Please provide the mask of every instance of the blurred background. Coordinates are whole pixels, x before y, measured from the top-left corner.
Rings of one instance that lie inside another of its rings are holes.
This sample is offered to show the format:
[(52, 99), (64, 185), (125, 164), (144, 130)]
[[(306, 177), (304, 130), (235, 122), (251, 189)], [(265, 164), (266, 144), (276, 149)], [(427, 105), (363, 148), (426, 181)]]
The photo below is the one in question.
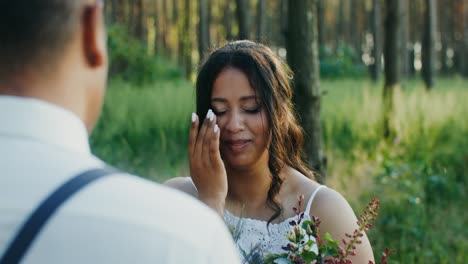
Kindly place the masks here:
[[(467, 209), (468, 138), (468, 0), (196, 0), (108, 0), (105, 7), (108, 30), (110, 65), (108, 91), (101, 119), (91, 138), (93, 152), (112, 165), (158, 182), (177, 176), (189, 176), (187, 155), (188, 131), (195, 101), (194, 84), (198, 65), (210, 50), (223, 44), (228, 40), (249, 39), (265, 43), (295, 71), (294, 89), (304, 100), (294, 99), (308, 136), (317, 139), (306, 148), (312, 167), (322, 175), (320, 180), (344, 194), (358, 215), (373, 196), (381, 200), (381, 213), (369, 234), (377, 260), (385, 247), (396, 249), (398, 253), (391, 257), (389, 263), (468, 263), (468, 218)], [(318, 122), (307, 122), (318, 116)]]

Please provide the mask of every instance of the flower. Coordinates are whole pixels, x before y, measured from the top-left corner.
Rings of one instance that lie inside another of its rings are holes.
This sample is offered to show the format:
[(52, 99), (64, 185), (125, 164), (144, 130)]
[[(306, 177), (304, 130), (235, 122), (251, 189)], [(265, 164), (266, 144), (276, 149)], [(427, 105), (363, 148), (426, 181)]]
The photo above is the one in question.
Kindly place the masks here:
[[(358, 218), (358, 228), (353, 231), (351, 235), (347, 233), (341, 241), (344, 247), (340, 246), (337, 240), (333, 239), (329, 233), (325, 233), (322, 239), (319, 234), (321, 220), (317, 217), (312, 216), (310, 220), (304, 220), (304, 212), (300, 211), (304, 197), (302, 194), (298, 198), (298, 207), (293, 208), (298, 218), (289, 222), (291, 227), (286, 236), (288, 244), (281, 247), (285, 252), (280, 254), (274, 254), (262, 252), (260, 245), (254, 246), (252, 250), (248, 253), (241, 249), (244, 259), (244, 263), (253, 264), (320, 264), (324, 263), (337, 264), (349, 264), (353, 262), (347, 258), (356, 255), (356, 249), (358, 245), (362, 243), (361, 239), (364, 235), (372, 226), (376, 219), (380, 205), (379, 200), (375, 198), (371, 200), (362, 214)], [(387, 264), (387, 259), (390, 255), (395, 253), (395, 250), (389, 250), (388, 247), (382, 255), (380, 264)], [(374, 264), (371, 260), (368, 264)], [(232, 234), (239, 234), (239, 231), (236, 232)], [(238, 224), (238, 227), (242, 225)]]

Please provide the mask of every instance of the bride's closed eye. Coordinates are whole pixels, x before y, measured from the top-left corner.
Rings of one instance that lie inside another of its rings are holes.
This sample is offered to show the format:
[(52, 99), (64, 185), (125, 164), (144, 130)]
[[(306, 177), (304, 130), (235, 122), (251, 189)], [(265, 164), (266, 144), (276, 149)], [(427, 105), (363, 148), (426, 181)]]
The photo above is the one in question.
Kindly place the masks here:
[(227, 112), (227, 109), (217, 109), (214, 107), (212, 107), (212, 109), (213, 113), (217, 116), (221, 116)]
[(242, 109), (248, 113), (255, 114), (261, 111), (261, 107), (259, 106), (254, 107), (244, 108)]
[[(242, 110), (250, 114), (255, 114), (260, 112), (261, 111), (261, 107), (260, 106), (257, 106), (253, 107), (248, 107), (242, 108)], [(221, 116), (225, 114), (228, 110), (217, 110), (213, 108), (213, 113), (217, 116)]]

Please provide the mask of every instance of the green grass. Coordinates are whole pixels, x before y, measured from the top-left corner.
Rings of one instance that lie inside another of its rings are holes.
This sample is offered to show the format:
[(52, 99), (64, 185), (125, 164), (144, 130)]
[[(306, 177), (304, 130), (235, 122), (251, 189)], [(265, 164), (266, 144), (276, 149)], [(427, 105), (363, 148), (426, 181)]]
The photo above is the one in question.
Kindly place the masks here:
[(188, 142), (188, 130), (190, 123), (191, 113), (194, 108), (194, 94), (190, 84), (183, 80), (158, 82), (140, 87), (135, 87), (127, 83), (119, 81), (110, 82), (101, 118), (91, 138), (92, 148), (95, 154), (117, 167), (157, 181), (162, 181), (176, 175), (188, 175), (186, 150)]
[[(397, 255), (392, 257), (389, 263), (468, 263), (468, 217), (465, 211), (467, 196), (468, 160), (468, 80), (459, 78), (437, 79), (436, 85), (430, 93), (426, 92), (421, 81), (415, 80), (404, 82), (401, 89), (395, 92), (394, 128), (397, 136), (389, 141), (382, 140), (381, 98), (383, 85), (364, 80), (322, 80), (322, 90), (326, 92), (322, 101), (322, 113), (324, 137), (328, 162), (327, 184), (343, 193), (358, 213), (373, 196), (381, 200), (381, 214), (369, 235), (377, 256), (386, 247), (397, 249)], [(186, 154), (190, 115), (194, 108), (193, 84), (180, 80), (168, 80), (141, 87), (136, 87), (120, 81), (110, 82), (102, 118), (91, 140), (92, 148), (96, 154), (115, 166), (160, 182), (171, 177), (189, 174)]]
[(365, 202), (376, 196), (381, 200), (381, 213), (374, 228), (369, 235), (376, 253), (383, 251), (385, 247), (395, 248), (398, 252), (389, 263), (468, 263), (468, 228), (468, 217), (465, 211), (467, 197), (468, 161), (468, 105), (465, 101), (468, 97), (468, 81), (459, 78), (438, 80), (437, 86), (428, 94), (420, 81), (410, 81), (403, 83), (402, 89), (395, 92), (395, 106), (394, 125), (397, 137), (388, 142), (381, 140), (382, 131), (381, 106), (382, 84), (374, 85), (370, 82), (345, 80), (322, 82), (322, 88), (329, 93), (323, 97), (323, 122), (328, 158), (328, 184), (339, 190), (352, 202), (357, 212), (364, 208)]

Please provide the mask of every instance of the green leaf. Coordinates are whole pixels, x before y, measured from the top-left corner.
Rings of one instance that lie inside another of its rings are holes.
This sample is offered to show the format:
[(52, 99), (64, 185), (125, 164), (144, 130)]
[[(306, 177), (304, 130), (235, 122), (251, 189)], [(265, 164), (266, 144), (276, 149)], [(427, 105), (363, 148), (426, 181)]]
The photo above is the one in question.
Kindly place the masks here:
[(329, 241), (331, 242), (335, 241), (332, 237), (330, 233), (329, 234), (328, 232), (324, 234), (323, 238), (325, 241)]
[(333, 239), (329, 233), (325, 233), (324, 238), (323, 236), (324, 240), (325, 243), (321, 246), (319, 248), (319, 252), (321, 252), (325, 257), (329, 256), (333, 256), (338, 254), (338, 241)]
[(328, 248), (329, 247), (335, 248), (338, 248), (338, 241), (334, 240), (330, 241), (326, 241), (328, 242), (324, 245)]
[(303, 259), (306, 263), (310, 263), (314, 260), (316, 260), (317, 256), (317, 254), (315, 252), (311, 251), (307, 251), (302, 254), (301, 255)]
[(273, 263), (278, 264), (292, 264), (292, 262), (287, 258), (278, 258), (274, 260)]
[(282, 258), (286, 258), (288, 257), (288, 253), (276, 254), (269, 253), (264, 256), (264, 264), (274, 264), (276, 259)]
[(338, 254), (338, 252), (337, 248), (331, 247), (329, 248), (327, 248), (325, 253), (324, 256), (326, 257), (330, 256), (334, 256)]
[(311, 247), (316, 244), (316, 241), (311, 239), (307, 241), (306, 246), (307, 244), (310, 248)]
[(302, 223), (302, 228), (305, 229), (306, 229), (308, 225), (313, 225), (313, 222), (310, 220), (304, 220)]

